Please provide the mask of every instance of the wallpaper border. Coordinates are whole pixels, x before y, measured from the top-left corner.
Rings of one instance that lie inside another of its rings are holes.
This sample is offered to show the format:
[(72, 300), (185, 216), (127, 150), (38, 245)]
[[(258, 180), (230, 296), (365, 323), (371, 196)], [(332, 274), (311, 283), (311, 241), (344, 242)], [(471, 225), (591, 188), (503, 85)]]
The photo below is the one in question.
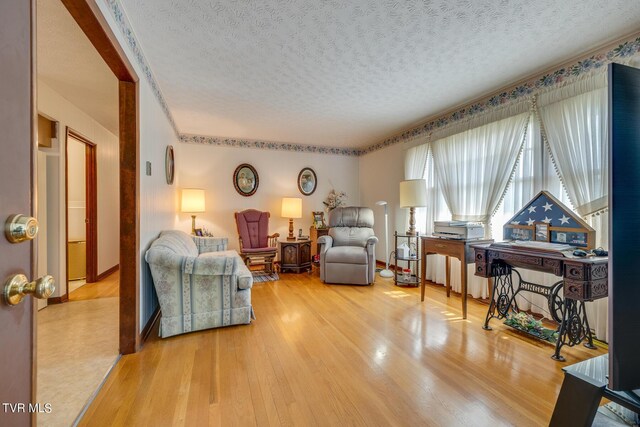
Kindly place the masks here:
[(198, 144), (238, 148), (248, 148), (298, 152), (303, 153), (312, 153), (351, 156), (360, 156), (363, 150), (352, 148), (346, 148), (288, 143), (260, 140), (253, 140), (234, 138), (207, 136), (188, 134), (180, 134), (180, 141), (183, 143)]
[(566, 84), (593, 71), (601, 68), (616, 60), (623, 59), (629, 59), (640, 52), (640, 36), (622, 42), (613, 48), (609, 47), (575, 62), (571, 65), (559, 68), (551, 72), (534, 77), (521, 84), (511, 86), (494, 93), (479, 102), (467, 104), (458, 110), (437, 117), (419, 126), (410, 129), (398, 135), (388, 138), (381, 142), (367, 147), (361, 150), (361, 156), (417, 137), (422, 135), (426, 136), (433, 131), (463, 119), (467, 119), (473, 116), (487, 112), (493, 109), (549, 89)]
[(157, 82), (145, 58), (140, 45), (121, 5), (118, 0), (103, 0), (111, 12), (134, 55), (135, 59), (142, 70), (164, 112), (180, 141), (184, 143), (243, 148), (247, 148), (353, 156), (361, 156), (424, 135), (455, 122), (483, 113), (544, 90), (568, 83), (573, 80), (617, 60), (630, 58), (640, 52), (640, 35), (623, 42), (614, 47), (608, 47), (577, 61), (570, 65), (559, 68), (551, 72), (534, 77), (520, 84), (507, 87), (477, 102), (468, 104), (457, 110), (434, 118), (423, 124), (364, 148), (344, 148), (260, 140), (187, 134), (180, 133)]
[(140, 45), (122, 7), (117, 0), (103, 0), (110, 11), (132, 52), (137, 63), (141, 69), (154, 94), (171, 125), (177, 137), (180, 138), (180, 133), (159, 86), (150, 67), (147, 62)]

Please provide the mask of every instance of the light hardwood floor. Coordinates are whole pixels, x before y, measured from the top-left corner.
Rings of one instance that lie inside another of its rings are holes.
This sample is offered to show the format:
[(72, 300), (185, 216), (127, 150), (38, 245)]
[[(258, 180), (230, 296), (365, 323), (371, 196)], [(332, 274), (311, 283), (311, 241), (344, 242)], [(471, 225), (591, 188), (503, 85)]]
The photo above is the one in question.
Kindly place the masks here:
[(281, 281), (255, 284), (251, 295), (257, 318), (251, 325), (229, 327), (160, 339), (154, 331), (139, 353), (121, 359), (82, 421), (80, 425), (186, 425), (190, 426), (313, 425), (389, 425), (414, 426), (547, 425), (562, 381), (561, 367), (605, 352), (588, 350), (581, 346), (564, 350), (567, 363), (552, 361), (552, 346), (521, 336), (494, 320), (494, 332), (481, 329), (488, 305), (469, 299), (469, 319), (461, 320), (459, 296), (446, 297), (442, 286), (428, 286), (425, 302), (420, 304), (419, 289), (394, 288), (392, 280), (377, 278), (374, 287), (323, 285), (317, 276), (305, 274), (281, 274)]
[(98, 282), (88, 283), (70, 293), (69, 297), (69, 301), (78, 301), (104, 298), (119, 297), (119, 271), (116, 271)]

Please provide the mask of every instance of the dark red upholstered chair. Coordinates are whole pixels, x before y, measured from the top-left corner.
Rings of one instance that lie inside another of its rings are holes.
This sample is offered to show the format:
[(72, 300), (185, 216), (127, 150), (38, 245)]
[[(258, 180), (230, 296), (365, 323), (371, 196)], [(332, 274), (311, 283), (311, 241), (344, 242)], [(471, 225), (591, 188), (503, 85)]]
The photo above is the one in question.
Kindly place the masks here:
[(265, 265), (265, 271), (270, 273), (274, 271), (274, 262), (277, 251), (277, 239), (280, 233), (268, 234), (269, 222), (270, 213), (251, 209), (234, 213), (239, 236), (240, 256), (248, 267), (255, 265)]

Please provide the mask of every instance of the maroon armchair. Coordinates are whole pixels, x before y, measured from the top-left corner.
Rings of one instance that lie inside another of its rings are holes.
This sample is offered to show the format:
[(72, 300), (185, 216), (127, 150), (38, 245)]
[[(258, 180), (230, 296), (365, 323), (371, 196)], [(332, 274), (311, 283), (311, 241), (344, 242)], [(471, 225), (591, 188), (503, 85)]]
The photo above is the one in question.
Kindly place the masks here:
[(239, 237), (240, 255), (243, 260), (248, 267), (255, 265), (264, 265), (267, 272), (272, 272), (277, 251), (277, 239), (280, 233), (268, 234), (268, 230), (270, 213), (251, 209), (234, 213)]

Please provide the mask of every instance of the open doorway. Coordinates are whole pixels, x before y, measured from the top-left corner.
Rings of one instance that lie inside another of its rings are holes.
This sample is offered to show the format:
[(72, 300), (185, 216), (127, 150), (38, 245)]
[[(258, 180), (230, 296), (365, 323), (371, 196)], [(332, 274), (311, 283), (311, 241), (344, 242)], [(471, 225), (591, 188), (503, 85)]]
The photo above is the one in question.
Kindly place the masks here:
[[(139, 340), (136, 323), (137, 303), (136, 289), (138, 281), (133, 251), (137, 251), (137, 236), (128, 236), (124, 243), (120, 232), (122, 216), (132, 219), (136, 231), (135, 198), (121, 204), (122, 188), (136, 189), (136, 166), (131, 170), (123, 163), (132, 155), (137, 158), (137, 137), (136, 84), (117, 75), (82, 27), (78, 17), (88, 20), (97, 19), (91, 2), (64, 0), (36, 0), (37, 53), (37, 108), (40, 115), (51, 122), (42, 129), (51, 129), (51, 135), (37, 138), (50, 145), (38, 148), (38, 169), (42, 171), (38, 178), (39, 216), (46, 221), (46, 242), (37, 246), (37, 256), (44, 271), (54, 276), (58, 288), (47, 306), (37, 312), (37, 384), (35, 401), (50, 402), (54, 411), (38, 415), (38, 425), (70, 425), (82, 415), (83, 410), (121, 354), (134, 351)], [(122, 300), (121, 291), (135, 297)], [(120, 270), (122, 258), (130, 260)], [(92, 30), (99, 33), (100, 27), (93, 24)], [(122, 181), (125, 171), (128, 178)]]
[[(49, 146), (39, 148), (39, 160), (43, 153), (45, 162), (37, 166), (47, 177), (38, 177), (37, 194), (46, 199), (47, 209), (39, 209), (40, 222), (46, 222), (47, 245), (38, 246), (38, 263), (46, 265), (56, 282), (57, 289), (48, 306), (37, 312), (37, 380), (36, 401), (50, 402), (53, 411), (38, 415), (38, 425), (67, 426), (74, 423), (119, 356), (119, 283), (117, 271), (104, 284), (98, 282), (98, 275), (116, 271), (119, 263), (119, 82), (60, 0), (37, 0), (37, 56), (37, 112), (57, 125), (43, 126), (43, 132), (51, 128), (52, 136), (37, 137)], [(73, 298), (85, 288), (87, 282), (98, 288), (106, 286), (116, 289), (106, 297)]]
[(67, 283), (69, 295), (87, 283), (93, 283), (97, 281), (97, 208), (97, 159), (96, 155), (97, 145), (86, 137), (67, 126), (66, 135), (66, 235)]

